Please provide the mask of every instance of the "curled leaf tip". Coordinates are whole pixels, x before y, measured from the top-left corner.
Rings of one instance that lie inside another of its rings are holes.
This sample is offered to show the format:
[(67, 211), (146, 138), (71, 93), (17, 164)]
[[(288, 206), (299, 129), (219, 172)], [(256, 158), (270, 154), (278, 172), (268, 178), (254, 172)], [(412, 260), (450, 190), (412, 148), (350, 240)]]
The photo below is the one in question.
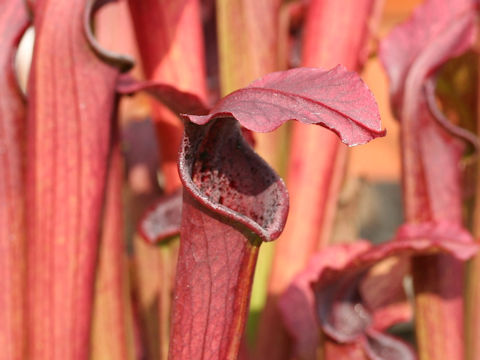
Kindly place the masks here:
[(88, 0), (85, 7), (83, 23), (84, 23), (84, 33), (88, 43), (94, 53), (101, 59), (107, 63), (118, 68), (122, 72), (126, 72), (133, 68), (135, 62), (133, 58), (127, 55), (119, 54), (106, 49), (101, 46), (94, 36), (91, 24), (94, 13), (102, 6), (109, 2), (117, 0)]
[(180, 154), (179, 167), (180, 176), (186, 190), (201, 204), (215, 213), (228, 219), (234, 223), (241, 224), (265, 241), (275, 240), (282, 231), (286, 220), (288, 209), (288, 194), (284, 183), (278, 176), (251, 148), (243, 137), (238, 123), (232, 118), (218, 118), (203, 127), (186, 121), (184, 137)]
[(385, 136), (385, 131), (381, 127), (380, 117), (378, 107), (373, 95), (366, 85), (356, 73), (347, 71), (344, 66), (340, 65), (330, 70), (325, 70), (317, 68), (299, 68), (269, 74), (255, 81), (245, 88), (235, 91), (218, 102), (213, 108), (208, 115), (198, 116), (187, 115), (184, 117), (196, 124), (201, 125), (218, 118), (232, 117), (239, 121), (241, 125), (250, 130), (257, 132), (268, 132), (273, 131), (288, 120), (296, 120), (306, 124), (315, 124), (328, 128), (339, 136), (344, 143), (351, 146), (365, 143), (377, 137)]

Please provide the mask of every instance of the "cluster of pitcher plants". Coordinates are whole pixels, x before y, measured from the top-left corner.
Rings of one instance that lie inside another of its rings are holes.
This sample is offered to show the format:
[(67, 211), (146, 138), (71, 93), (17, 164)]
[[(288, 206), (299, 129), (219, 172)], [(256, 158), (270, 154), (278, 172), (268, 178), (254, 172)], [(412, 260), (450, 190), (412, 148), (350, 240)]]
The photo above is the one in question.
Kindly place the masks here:
[[(0, 191), (0, 360), (193, 360), (197, 359), (324, 360), (471, 360), (480, 359), (480, 259), (474, 235), (480, 235), (480, 182), (475, 175), (479, 146), (477, 135), (478, 25), (476, 0), (423, 0), (406, 21), (395, 26), (384, 39), (376, 33), (382, 14), (383, 0), (117, 0), (0, 0)], [(363, 145), (386, 134), (375, 98), (359, 75), (367, 58), (379, 56), (389, 81), (391, 107), (400, 127), (404, 224), (378, 246), (367, 240), (348, 239), (344, 244), (331, 244), (339, 196), (344, 180), (349, 146)], [(259, 316), (246, 331), (255, 269), (266, 272), (269, 279), (254, 290), (265, 297)], [(272, 261), (258, 255), (262, 244), (277, 239)], [(400, 323), (410, 324), (413, 336), (397, 336)]]

